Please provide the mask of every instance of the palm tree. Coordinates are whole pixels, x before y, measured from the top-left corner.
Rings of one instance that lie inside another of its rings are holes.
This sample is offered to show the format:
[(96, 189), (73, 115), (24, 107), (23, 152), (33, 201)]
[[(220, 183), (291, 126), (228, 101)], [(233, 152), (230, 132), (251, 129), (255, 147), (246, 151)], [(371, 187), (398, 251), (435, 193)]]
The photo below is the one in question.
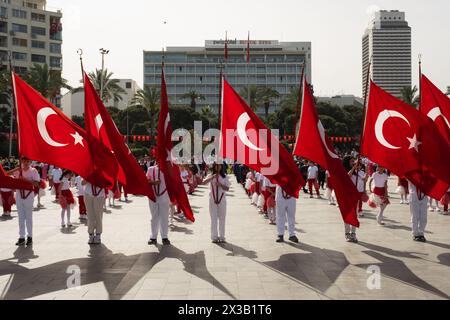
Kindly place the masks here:
[(260, 104), (259, 102), (258, 91), (258, 87), (255, 85), (250, 85), (245, 87), (240, 90), (239, 94), (247, 103), (252, 110), (255, 111), (257, 110)]
[(156, 117), (158, 110), (160, 107), (160, 99), (161, 93), (159, 89), (154, 86), (150, 86), (146, 85), (143, 89), (139, 89), (131, 101), (131, 106), (142, 106), (147, 110), (149, 114), (150, 124), (150, 135), (153, 136), (153, 129), (156, 122)]
[(205, 100), (205, 97), (201, 94), (200, 94), (195, 91), (189, 91), (181, 96), (181, 99), (190, 99), (190, 107), (194, 109), (195, 111), (197, 100)]
[(200, 114), (202, 118), (208, 121), (208, 128), (211, 128), (211, 122), (215, 121), (217, 119), (217, 115), (213, 112), (210, 106), (209, 105), (204, 107), (203, 107)]
[(276, 99), (280, 97), (279, 93), (276, 90), (269, 87), (260, 87), (258, 91), (258, 95), (259, 99), (263, 105), (264, 106), (265, 116), (266, 121), (268, 118), (270, 105), (274, 99)]
[[(113, 73), (105, 69), (102, 75), (102, 69), (96, 69), (95, 72), (90, 72), (88, 75), (94, 87), (100, 96), (101, 83), (103, 83), (103, 96), (101, 97), (102, 101), (107, 102), (111, 101), (111, 100), (115, 102), (122, 101), (122, 94), (125, 94), (126, 92), (119, 84), (120, 80), (112, 78)], [(73, 93), (84, 91), (84, 87), (79, 87), (72, 90)], [(83, 79), (79, 81), (83, 84)]]
[(418, 90), (417, 86), (412, 86), (414, 87), (403, 87), (401, 90), (401, 92), (402, 100), (406, 103), (413, 106), (417, 107), (419, 103), (419, 97), (417, 94)]
[(30, 69), (27, 75), (25, 76), (25, 80), (34, 88), (45, 97), (50, 100), (53, 100), (59, 93), (61, 88), (64, 88), (70, 90), (73, 88), (69, 86), (66, 79), (62, 78), (60, 71), (56, 70), (49, 69), (48, 64), (34, 64)]
[(298, 88), (293, 87), (292, 89), (291, 87), (290, 93), (281, 101), (281, 105), (280, 103), (282, 109), (286, 108), (291, 110), (295, 110), (296, 109), (299, 97), (299, 92)]

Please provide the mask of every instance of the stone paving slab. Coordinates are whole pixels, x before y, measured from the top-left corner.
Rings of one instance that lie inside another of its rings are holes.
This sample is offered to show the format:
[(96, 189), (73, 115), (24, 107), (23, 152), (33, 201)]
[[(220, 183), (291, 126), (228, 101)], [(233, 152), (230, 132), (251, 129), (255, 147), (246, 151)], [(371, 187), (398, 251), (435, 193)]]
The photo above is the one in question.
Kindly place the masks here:
[[(103, 245), (90, 247), (87, 243), (86, 225), (77, 221), (78, 214), (72, 212), (74, 227), (70, 230), (60, 228), (60, 207), (52, 201), (54, 196), (46, 195), (43, 200), (46, 209), (34, 212), (34, 245), (31, 249), (14, 247), (18, 230), (16, 212), (12, 220), (0, 220), (0, 299), (97, 299), (206, 300), (229, 299), (294, 299), (298, 300), (341, 299), (448, 299), (450, 294), (450, 217), (430, 211), (427, 232), (428, 243), (415, 243), (411, 238), (409, 206), (399, 204), (398, 194), (391, 194), (391, 204), (386, 210), (386, 226), (378, 227), (375, 220), (375, 211), (365, 206), (365, 217), (361, 219), (361, 227), (358, 231), (359, 244), (345, 243), (342, 223), (338, 209), (328, 205), (326, 200), (311, 199), (302, 193), (297, 203), (296, 229), (301, 243), (275, 243), (277, 229), (260, 216), (234, 178), (230, 176), (233, 183), (228, 200), (227, 225), (227, 244), (217, 245), (210, 242), (210, 220), (208, 210), (208, 189), (201, 186), (190, 198), (197, 220), (194, 224), (177, 220), (171, 228), (170, 239), (173, 245), (169, 247), (147, 245), (150, 226), (150, 216), (147, 199), (140, 197), (131, 197), (132, 203), (121, 203), (104, 216)], [(366, 286), (369, 277), (368, 268), (375, 265), (381, 270), (380, 289), (371, 290)], [(80, 287), (68, 289), (67, 283), (71, 275), (67, 270), (75, 266), (80, 270)], [(390, 190), (396, 190), (396, 178), (390, 179)]]

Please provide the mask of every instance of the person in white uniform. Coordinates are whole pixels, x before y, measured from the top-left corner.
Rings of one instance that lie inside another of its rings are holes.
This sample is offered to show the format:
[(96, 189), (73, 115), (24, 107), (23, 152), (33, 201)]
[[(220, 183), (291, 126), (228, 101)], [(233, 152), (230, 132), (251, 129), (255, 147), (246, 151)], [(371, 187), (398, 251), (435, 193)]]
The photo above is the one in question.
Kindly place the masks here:
[(105, 203), (105, 188), (100, 188), (83, 179), (82, 184), (86, 188), (84, 189), (85, 197), (84, 195), (87, 213), (88, 221), (88, 229), (89, 239), (88, 244), (101, 244), (101, 236), (103, 229), (103, 207)]
[(211, 221), (211, 238), (213, 243), (225, 243), (225, 223), (227, 202), (226, 199), (226, 192), (229, 191), (230, 186), (230, 182), (226, 174), (225, 167), (221, 164), (215, 164), (212, 170), (212, 174), (207, 177), (202, 184), (206, 184), (210, 183), (209, 206)]
[(296, 203), (296, 199), (288, 194), (278, 185), (276, 187), (275, 203), (276, 201), (276, 222), (278, 234), (278, 238), (276, 241), (277, 243), (284, 242), (284, 237), (286, 221), (287, 219), (288, 226), (289, 240), (297, 244), (299, 241), (295, 233), (295, 225)]
[(59, 198), (61, 182), (62, 175), (63, 173), (62, 169), (55, 167), (51, 172), (52, 179), (53, 183), (53, 187), (55, 192), (55, 202), (57, 202)]
[[(16, 205), (18, 213), (19, 229), (19, 239), (16, 244), (19, 246), (25, 246), (23, 245), (31, 246), (33, 242), (33, 219), (34, 191), (22, 190), (16, 190)], [(40, 179), (38, 171), (34, 168), (31, 167), (31, 160), (25, 157), (21, 157), (22, 169), (20, 173), (20, 168), (17, 168), (7, 173), (9, 174), (13, 173), (15, 178), (23, 179), (31, 183), (36, 187), (39, 186)], [(27, 236), (26, 243), (25, 240), (26, 234)]]
[(412, 228), (413, 236), (413, 241), (426, 242), (426, 238), (424, 236), (425, 230), (427, 223), (428, 197), (422, 192), (413, 184), (409, 180), (410, 204), (409, 202), (410, 207)]
[(170, 245), (170, 242), (168, 238), (169, 214), (170, 204), (170, 199), (167, 190), (163, 172), (160, 169), (158, 165), (147, 168), (147, 178), (154, 191), (155, 197), (155, 202), (149, 199), (149, 203), (151, 214), (151, 230), (150, 239), (148, 242), (149, 245), (156, 245), (157, 241), (158, 231), (160, 231), (162, 239), (162, 243), (165, 245)]

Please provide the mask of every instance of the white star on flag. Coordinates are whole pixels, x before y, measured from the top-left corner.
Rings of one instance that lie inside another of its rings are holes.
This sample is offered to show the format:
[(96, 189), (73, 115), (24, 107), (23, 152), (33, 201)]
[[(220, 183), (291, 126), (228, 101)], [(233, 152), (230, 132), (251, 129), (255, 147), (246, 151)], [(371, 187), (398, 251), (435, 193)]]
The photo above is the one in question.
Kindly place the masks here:
[(75, 134), (70, 134), (74, 139), (74, 145), (81, 144), (84, 148), (83, 137), (77, 132), (73, 133)]
[(409, 149), (413, 149), (413, 148), (418, 152), (419, 152), (418, 148), (422, 143), (417, 140), (416, 133), (413, 138), (411, 138), (407, 137), (408, 141), (409, 139), (410, 144)]

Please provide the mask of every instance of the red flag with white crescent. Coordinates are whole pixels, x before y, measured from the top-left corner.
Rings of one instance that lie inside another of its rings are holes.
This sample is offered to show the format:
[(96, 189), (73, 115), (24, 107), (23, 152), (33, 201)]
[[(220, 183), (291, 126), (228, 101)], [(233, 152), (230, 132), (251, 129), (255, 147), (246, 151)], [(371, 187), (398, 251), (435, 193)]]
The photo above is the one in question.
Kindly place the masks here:
[(53, 105), (13, 72), (13, 80), (14, 92), (16, 99), (17, 117), (19, 137), (19, 154), (34, 160), (50, 164), (73, 171), (92, 183), (100, 187), (108, 188), (113, 186), (117, 175), (118, 167), (114, 156), (100, 141), (81, 128), (71, 120), (59, 109)]
[(272, 183), (280, 185), (286, 193), (294, 197), (298, 198), (299, 190), (305, 183), (296, 164), (294, 163), (292, 155), (282, 146), (278, 139), (264, 124), (245, 102), (236, 92), (225, 79), (223, 79), (222, 98), (222, 114), (220, 156), (225, 159), (231, 159), (243, 164), (260, 173), (267, 177)]
[(0, 188), (4, 188), (16, 190), (33, 190), (34, 188), (32, 184), (30, 182), (15, 178), (7, 176), (1, 164), (0, 165)]
[(195, 218), (192, 210), (181, 178), (179, 169), (177, 165), (172, 162), (171, 153), (173, 146), (172, 139), (172, 128), (170, 120), (169, 107), (164, 73), (163, 69), (161, 79), (161, 105), (158, 124), (157, 149), (157, 160), (165, 179), (167, 191), (172, 202), (176, 202), (183, 212), (188, 220), (194, 222)]
[(356, 187), (351, 180), (343, 165), (342, 161), (336, 153), (326, 133), (318, 116), (311, 91), (305, 78), (303, 81), (303, 99), (298, 136), (294, 152), (294, 154), (305, 158), (314, 162), (329, 171), (329, 178), (335, 192), (340, 212), (345, 223), (359, 227), (359, 222), (357, 216), (357, 204), (361, 197)]
[(447, 165), (450, 158), (450, 146), (444, 139), (431, 119), (413, 107), (396, 98), (383, 90), (371, 81), (369, 97), (361, 146), (361, 154), (365, 155), (372, 161), (390, 170), (398, 176), (404, 176), (420, 189), (421, 191), (435, 199), (440, 199), (446, 192), (450, 184), (450, 166)]
[(144, 172), (135, 159), (125, 142), (121, 134), (100, 98), (86, 73), (84, 71), (85, 103), (85, 120), (86, 130), (91, 134), (96, 137), (108, 148), (115, 158), (118, 164), (119, 168), (117, 179), (123, 185), (126, 192), (130, 194), (146, 196), (155, 201), (155, 196), (153, 191), (149, 184)]

